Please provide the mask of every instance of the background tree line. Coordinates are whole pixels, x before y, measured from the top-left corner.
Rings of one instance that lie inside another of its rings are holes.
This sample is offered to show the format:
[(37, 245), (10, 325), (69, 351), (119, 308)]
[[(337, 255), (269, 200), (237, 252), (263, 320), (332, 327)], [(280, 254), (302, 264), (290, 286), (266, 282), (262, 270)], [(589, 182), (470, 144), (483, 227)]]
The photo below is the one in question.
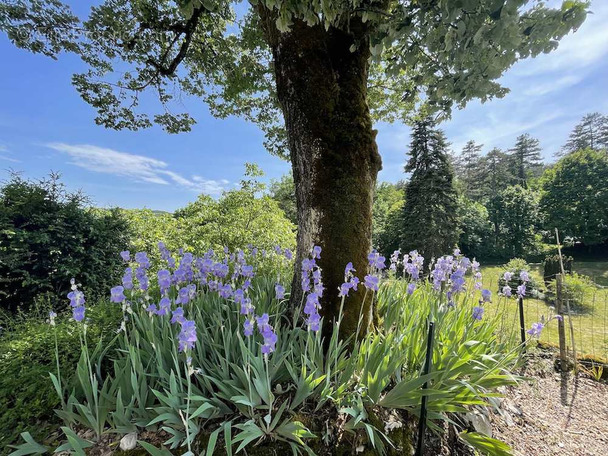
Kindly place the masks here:
[[(450, 150), (444, 134), (427, 118), (415, 123), (408, 151), (408, 162), (404, 171), (410, 174), (409, 179), (396, 183), (380, 182), (376, 187), (373, 211), (373, 244), (387, 256), (399, 247), (406, 251), (416, 249), (426, 252), (428, 257), (441, 255), (456, 245), (467, 255), (486, 260), (504, 260), (516, 257), (540, 259), (553, 248), (555, 227), (559, 229), (568, 242), (583, 247), (586, 252), (604, 251), (608, 238), (608, 117), (596, 112), (584, 116), (572, 131), (565, 145), (555, 154), (559, 159), (553, 166), (543, 163), (540, 141), (527, 133), (517, 137), (509, 150), (494, 148), (483, 154), (483, 145), (470, 140), (456, 153)], [(297, 224), (293, 181), (289, 174), (271, 184), (270, 193), (294, 224)]]
[(251, 244), (263, 251), (272, 249), (276, 244), (294, 250), (296, 228), (286, 217), (276, 201), (269, 196), (259, 179), (263, 174), (256, 165), (247, 164), (245, 174), (238, 188), (225, 192), (217, 200), (203, 193), (193, 202), (173, 213), (143, 209), (130, 210), (118, 208), (109, 209), (95, 208), (87, 196), (80, 192), (69, 192), (56, 173), (42, 180), (28, 180), (16, 174), (0, 186), (0, 321), (3, 310), (14, 311), (19, 308), (27, 309), (37, 302), (44, 301), (55, 309), (65, 307), (72, 277), (78, 280), (90, 301), (107, 296), (107, 291), (119, 281), (124, 265), (118, 253), (123, 250), (146, 251), (153, 258), (158, 256), (157, 243), (162, 240), (171, 251), (185, 250), (202, 252), (212, 248), (219, 251), (226, 247), (233, 251)]

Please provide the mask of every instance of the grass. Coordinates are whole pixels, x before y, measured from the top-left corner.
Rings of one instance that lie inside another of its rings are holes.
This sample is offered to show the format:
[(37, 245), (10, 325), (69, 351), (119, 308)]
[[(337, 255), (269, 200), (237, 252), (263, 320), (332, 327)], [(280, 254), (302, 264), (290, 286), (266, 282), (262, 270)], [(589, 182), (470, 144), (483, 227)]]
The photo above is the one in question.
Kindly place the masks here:
[[(574, 329), (574, 338), (578, 355), (585, 354), (608, 359), (608, 288), (601, 288), (608, 286), (608, 262), (604, 261), (600, 262), (587, 261), (574, 263), (574, 268), (576, 272), (590, 276), (599, 287), (592, 293), (586, 295), (583, 309), (572, 309), (572, 321)], [(502, 322), (501, 326), (503, 333), (519, 341), (520, 333), (519, 318), (517, 308), (517, 302), (514, 298), (508, 299), (497, 295), (499, 278), (503, 272), (503, 266), (488, 266), (482, 267), (484, 287), (489, 289), (493, 292), (494, 300), (492, 304), (487, 305), (487, 311), (491, 316), (500, 314)], [(546, 301), (527, 297), (524, 301), (526, 329), (529, 329), (533, 323), (541, 320), (542, 316), (548, 318), (554, 313)], [(540, 338), (542, 342), (558, 344), (557, 320), (552, 320), (543, 331)], [(542, 270), (542, 264), (532, 264), (530, 274), (542, 288), (543, 287)], [(569, 331), (569, 325), (566, 319), (566, 327), (568, 346), (572, 347)]]

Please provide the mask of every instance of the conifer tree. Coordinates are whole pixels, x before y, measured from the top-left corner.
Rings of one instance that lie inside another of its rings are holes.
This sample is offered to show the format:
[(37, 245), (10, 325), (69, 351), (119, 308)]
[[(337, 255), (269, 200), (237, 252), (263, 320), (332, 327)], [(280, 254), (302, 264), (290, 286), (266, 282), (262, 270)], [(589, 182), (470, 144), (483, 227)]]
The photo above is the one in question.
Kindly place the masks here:
[(463, 185), (463, 193), (469, 200), (477, 201), (481, 198), (482, 182), (481, 154), (482, 145), (477, 145), (474, 140), (469, 140), (463, 148), (458, 158), (456, 171), (459, 179)]
[(538, 140), (527, 133), (522, 135), (518, 136), (515, 146), (510, 150), (512, 163), (513, 173), (516, 179), (517, 184), (521, 185), (522, 187), (527, 188), (527, 184), (529, 177), (542, 169), (542, 165), (541, 148)]
[(597, 112), (585, 115), (572, 131), (567, 142), (562, 148), (559, 155), (566, 155), (575, 152), (579, 150), (590, 149), (598, 151), (608, 149), (608, 116), (604, 116)]
[(498, 202), (498, 195), (506, 188), (513, 183), (514, 177), (510, 168), (510, 156), (498, 148), (493, 148), (486, 156), (482, 157), (483, 181), (482, 194), (488, 213), (491, 224), (492, 223), (494, 235), (494, 247), (497, 248), (499, 242), (501, 217)]
[(481, 191), (483, 199), (489, 199), (510, 185), (514, 183), (514, 176), (512, 172), (509, 155), (498, 148), (494, 148), (481, 158), (480, 163), (482, 183), (482, 187)]
[(457, 209), (457, 194), (453, 184), (454, 174), (448, 158), (448, 145), (444, 133), (436, 128), (432, 120), (428, 117), (416, 122), (413, 129), (409, 153), (410, 157), (404, 171), (412, 173), (410, 181), (406, 184), (406, 200), (403, 211), (402, 248), (406, 251), (416, 249), (428, 259), (435, 258), (450, 252), (457, 242), (458, 236)]

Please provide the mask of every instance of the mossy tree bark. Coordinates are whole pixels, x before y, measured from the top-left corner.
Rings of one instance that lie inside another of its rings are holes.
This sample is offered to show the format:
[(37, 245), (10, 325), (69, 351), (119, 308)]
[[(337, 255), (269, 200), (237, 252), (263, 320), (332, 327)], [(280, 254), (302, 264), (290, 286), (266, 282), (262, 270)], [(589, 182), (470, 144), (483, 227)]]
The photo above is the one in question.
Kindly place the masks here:
[[(325, 320), (326, 337), (330, 333), (332, 320), (337, 317), (340, 307), (337, 288), (344, 282), (344, 268), (348, 262), (352, 262), (361, 281), (367, 272), (367, 255), (371, 245), (372, 203), (377, 174), (381, 166), (367, 100), (367, 81), (370, 56), (367, 25), (359, 21), (352, 21), (348, 33), (331, 27), (327, 30), (321, 25), (311, 27), (300, 21), (295, 22), (288, 33), (281, 33), (276, 30), (273, 17), (266, 11), (260, 11), (265, 36), (273, 52), (278, 97), (284, 114), (296, 191), (298, 214), (298, 243), (295, 273), (293, 281), (291, 306), (301, 306), (300, 264), (302, 259), (310, 255), (313, 244), (323, 248), (321, 262), (325, 290), (322, 301), (322, 314)], [(362, 328), (367, 328), (371, 315), (371, 292), (364, 301), (364, 287), (360, 286), (358, 292), (351, 294), (345, 303), (342, 333), (346, 336), (356, 333), (359, 314), (363, 315)]]

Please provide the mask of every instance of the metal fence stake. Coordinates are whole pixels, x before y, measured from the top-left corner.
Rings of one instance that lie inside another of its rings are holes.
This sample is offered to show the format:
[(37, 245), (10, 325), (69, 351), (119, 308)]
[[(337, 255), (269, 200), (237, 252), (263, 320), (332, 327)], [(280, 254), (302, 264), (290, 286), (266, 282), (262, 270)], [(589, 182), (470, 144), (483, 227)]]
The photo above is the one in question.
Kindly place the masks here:
[(522, 351), (525, 351), (526, 336), (524, 311), (523, 298), (522, 296), (519, 296), (518, 300), (519, 314), (520, 328), (520, 332), (522, 347)]
[[(424, 436), (426, 428), (427, 408), (427, 401), (428, 397), (425, 394), (422, 398), (418, 430), (418, 441), (415, 456), (423, 456)], [(430, 373), (432, 362), (433, 343), (434, 335), (434, 322), (429, 322), (426, 357), (423, 371), (423, 375), (427, 375)], [(428, 389), (428, 381), (424, 383), (422, 389)]]

